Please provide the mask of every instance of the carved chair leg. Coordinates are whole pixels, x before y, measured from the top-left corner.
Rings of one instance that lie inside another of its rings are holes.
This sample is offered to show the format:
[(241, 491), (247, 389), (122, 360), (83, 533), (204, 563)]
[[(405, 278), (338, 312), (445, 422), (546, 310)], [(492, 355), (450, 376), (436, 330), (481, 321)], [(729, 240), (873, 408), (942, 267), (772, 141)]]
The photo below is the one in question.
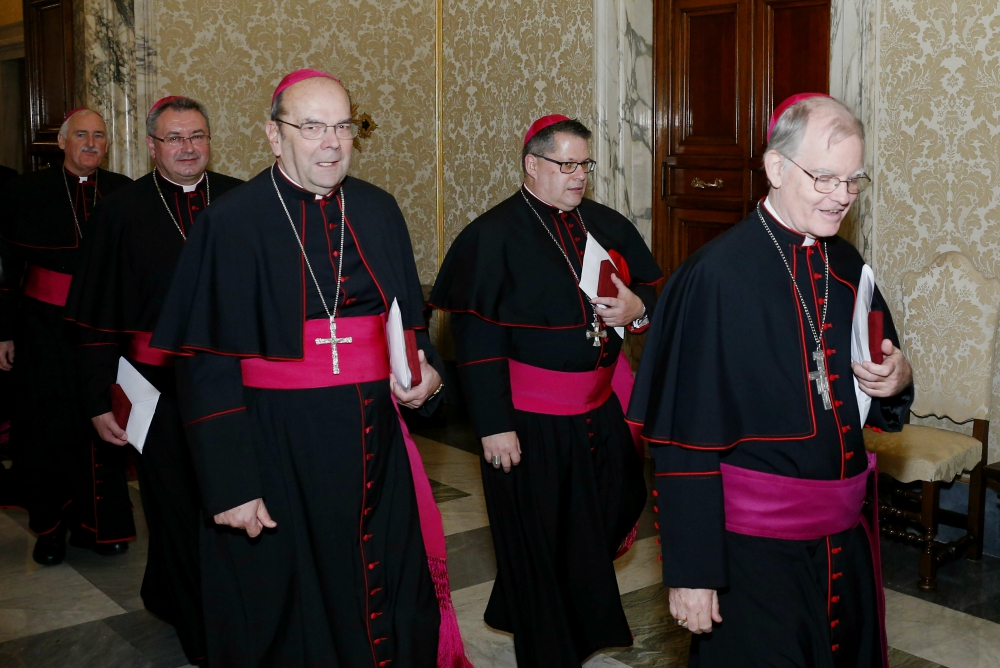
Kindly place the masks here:
[(937, 518), (939, 505), (940, 485), (938, 481), (929, 482), (925, 480), (922, 484), (921, 515), (922, 539), (924, 543), (920, 558), (919, 574), (920, 574), (919, 588), (926, 591), (936, 590), (936, 575), (937, 567), (935, 539), (937, 531)]
[(985, 507), (987, 492), (985, 469), (987, 463), (988, 449), (987, 451), (989, 421), (976, 419), (973, 426), (973, 436), (982, 442), (982, 451), (981, 460), (973, 469), (970, 476), (968, 518), (968, 532), (973, 536), (973, 540), (966, 552), (966, 556), (971, 559), (977, 560), (982, 558), (985, 526)]

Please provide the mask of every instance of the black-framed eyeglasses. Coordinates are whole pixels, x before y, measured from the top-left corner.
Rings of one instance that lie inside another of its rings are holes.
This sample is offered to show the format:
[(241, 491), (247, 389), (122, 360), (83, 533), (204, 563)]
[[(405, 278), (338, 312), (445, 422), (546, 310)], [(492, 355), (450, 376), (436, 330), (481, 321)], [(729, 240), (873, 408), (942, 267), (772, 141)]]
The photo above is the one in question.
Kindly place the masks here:
[(793, 164), (798, 167), (808, 176), (814, 180), (814, 187), (816, 191), (825, 194), (830, 194), (837, 190), (842, 182), (847, 184), (847, 192), (850, 194), (857, 194), (866, 189), (871, 183), (871, 179), (868, 175), (863, 175), (844, 180), (832, 175), (824, 175), (816, 176), (806, 170), (793, 160), (785, 156)]
[(337, 137), (341, 139), (352, 139), (356, 138), (361, 127), (353, 121), (331, 125), (310, 122), (298, 125), (279, 119), (275, 119), (277, 123), (284, 124), (298, 129), (303, 138), (309, 140), (314, 140), (322, 138), (326, 133), (329, 128), (334, 128)]
[(150, 135), (150, 137), (159, 141), (169, 148), (178, 148), (182, 146), (185, 141), (190, 141), (193, 146), (197, 147), (201, 147), (206, 145), (210, 142), (211, 136), (206, 134), (200, 134), (187, 137), (176, 135), (168, 136), (163, 138)]
[(559, 165), (560, 172), (566, 174), (571, 174), (575, 173), (578, 167), (582, 167), (585, 173), (592, 173), (596, 167), (596, 161), (589, 159), (582, 162), (564, 161), (558, 161), (539, 154), (530, 153), (536, 157), (540, 158), (552, 163)]

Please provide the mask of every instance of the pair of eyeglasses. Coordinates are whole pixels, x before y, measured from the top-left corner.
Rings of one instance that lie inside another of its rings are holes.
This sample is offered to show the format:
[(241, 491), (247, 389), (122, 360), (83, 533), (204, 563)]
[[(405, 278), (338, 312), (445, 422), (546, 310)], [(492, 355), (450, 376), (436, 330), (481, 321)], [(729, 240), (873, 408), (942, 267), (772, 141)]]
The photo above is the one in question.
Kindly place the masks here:
[(844, 180), (832, 175), (824, 175), (816, 176), (806, 170), (789, 157), (783, 156), (800, 169), (808, 176), (814, 180), (814, 187), (816, 191), (824, 194), (828, 194), (832, 193), (838, 189), (841, 183), (847, 183), (847, 192), (850, 194), (857, 194), (866, 189), (871, 183), (871, 179), (868, 175), (863, 175)]
[(159, 141), (169, 148), (180, 148), (186, 141), (190, 141), (193, 146), (200, 147), (207, 145), (210, 141), (210, 135), (201, 134), (203, 135), (195, 135), (187, 137), (176, 135), (168, 136), (163, 138), (150, 135), (150, 137)]
[(596, 161), (589, 159), (582, 162), (562, 161), (558, 161), (539, 154), (531, 153), (534, 156), (555, 164), (559, 165), (560, 172), (564, 174), (571, 174), (575, 173), (578, 167), (582, 167), (585, 173), (592, 173), (596, 167)]
[(333, 128), (337, 137), (341, 139), (347, 140), (356, 138), (361, 127), (354, 121), (332, 125), (328, 125), (323, 123), (306, 123), (299, 125), (293, 124), (276, 118), (276, 122), (297, 128), (304, 139), (311, 140), (321, 139), (326, 133), (329, 128)]

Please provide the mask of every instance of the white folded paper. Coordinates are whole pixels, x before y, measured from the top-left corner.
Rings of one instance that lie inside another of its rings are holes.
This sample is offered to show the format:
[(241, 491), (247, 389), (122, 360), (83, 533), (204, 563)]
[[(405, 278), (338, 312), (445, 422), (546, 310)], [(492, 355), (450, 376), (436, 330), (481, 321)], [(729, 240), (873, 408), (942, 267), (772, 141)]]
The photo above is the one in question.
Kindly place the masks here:
[(397, 301), (395, 297), (390, 308), (386, 328), (386, 333), (389, 352), (391, 369), (397, 383), (405, 390), (411, 390), (412, 379), (407, 357), (404, 329), (401, 317), (401, 312)]
[[(873, 271), (869, 265), (865, 264), (862, 270), (857, 292), (852, 329), (851, 350), (851, 358), (853, 362), (860, 363), (871, 360), (869, 345), (868, 319), (875, 286)], [(862, 429), (864, 427), (871, 404), (871, 397), (861, 390), (857, 377), (855, 375), (854, 382)]]
[(121, 387), (132, 406), (127, 424), (125, 428), (129, 443), (133, 445), (138, 452), (142, 453), (149, 428), (153, 419), (160, 392), (141, 375), (125, 358), (121, 356), (119, 363), (117, 382)]
[[(600, 267), (602, 261), (607, 260), (618, 269), (605, 249), (594, 238), (592, 234), (588, 233), (580, 279), (580, 288), (586, 295), (592, 299), (597, 297), (600, 277)], [(624, 338), (624, 327), (614, 327), (620, 338)], [(606, 308), (602, 305), (597, 305), (598, 308)]]

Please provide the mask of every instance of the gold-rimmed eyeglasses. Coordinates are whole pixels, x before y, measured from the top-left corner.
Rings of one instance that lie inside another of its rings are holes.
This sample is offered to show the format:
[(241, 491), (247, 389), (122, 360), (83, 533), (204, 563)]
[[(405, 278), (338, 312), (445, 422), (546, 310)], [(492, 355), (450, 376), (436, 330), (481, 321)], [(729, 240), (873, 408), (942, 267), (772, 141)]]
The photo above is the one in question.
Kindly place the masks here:
[(832, 193), (838, 189), (841, 183), (847, 183), (847, 192), (850, 194), (857, 194), (866, 189), (871, 183), (871, 178), (864, 174), (844, 180), (832, 175), (815, 175), (806, 170), (793, 160), (784, 156), (807, 175), (814, 180), (814, 187), (816, 191), (824, 194), (828, 194)]

